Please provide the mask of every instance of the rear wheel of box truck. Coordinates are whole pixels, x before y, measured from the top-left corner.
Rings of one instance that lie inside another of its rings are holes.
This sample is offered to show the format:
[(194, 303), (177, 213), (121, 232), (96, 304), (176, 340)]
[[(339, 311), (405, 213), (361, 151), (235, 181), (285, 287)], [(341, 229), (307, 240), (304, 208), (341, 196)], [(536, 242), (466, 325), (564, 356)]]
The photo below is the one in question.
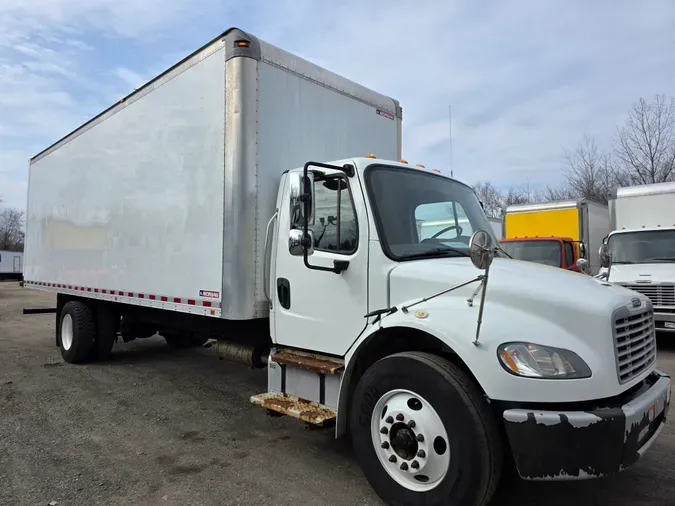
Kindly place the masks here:
[(435, 355), (416, 352), (406, 352), (385, 357), (369, 368), (360, 380), (354, 393), (350, 417), (350, 429), (356, 455), (369, 482), (379, 496), (388, 504), (400, 506), (435, 505), (441, 506), (460, 505), (482, 506), (488, 503), (499, 481), (502, 467), (502, 446), (497, 424), (480, 390), (467, 375), (448, 361)]
[(96, 329), (94, 314), (91, 308), (85, 303), (78, 301), (69, 301), (63, 307), (59, 316), (59, 323), (57, 326), (57, 336), (61, 353), (64, 360), (69, 363), (76, 363), (85, 361), (88, 358), (94, 344)]

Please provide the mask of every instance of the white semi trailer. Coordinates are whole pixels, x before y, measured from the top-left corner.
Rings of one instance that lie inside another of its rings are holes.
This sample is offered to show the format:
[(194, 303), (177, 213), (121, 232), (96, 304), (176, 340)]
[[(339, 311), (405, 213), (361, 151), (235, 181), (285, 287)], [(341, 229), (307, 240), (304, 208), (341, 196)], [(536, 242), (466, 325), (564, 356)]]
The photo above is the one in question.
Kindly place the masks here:
[[(401, 155), (401, 110), (397, 102), (321, 69), (234, 28), (30, 160), (25, 285), (57, 293), (56, 342), (66, 363), (105, 358), (116, 339), (130, 340), (160, 333), (172, 346), (190, 346), (215, 337), (217, 354), (267, 370), (268, 390), (251, 396), (252, 404), (320, 426), (334, 425), (336, 438), (349, 433), (366, 477), (385, 502), (400, 505), (484, 505), (491, 499), (505, 463), (512, 461), (522, 478), (536, 480), (578, 479), (613, 474), (635, 463), (661, 432), (670, 403), (670, 378), (656, 369), (652, 304), (646, 296), (593, 278), (507, 258), (495, 248), (497, 241), (473, 189), (453, 179), (406, 163), (359, 155), (374, 152), (396, 161)], [(448, 222), (440, 230), (423, 224)]]
[(0, 250), (0, 280), (6, 280), (11, 279), (20, 280), (22, 276), (23, 264), (23, 252)]
[(655, 310), (656, 329), (666, 332), (675, 332), (675, 182), (666, 182), (620, 188), (616, 189), (609, 200), (609, 211), (612, 230), (606, 240), (606, 245), (602, 248), (606, 258), (606, 262), (599, 275), (611, 282), (625, 286), (650, 298)]

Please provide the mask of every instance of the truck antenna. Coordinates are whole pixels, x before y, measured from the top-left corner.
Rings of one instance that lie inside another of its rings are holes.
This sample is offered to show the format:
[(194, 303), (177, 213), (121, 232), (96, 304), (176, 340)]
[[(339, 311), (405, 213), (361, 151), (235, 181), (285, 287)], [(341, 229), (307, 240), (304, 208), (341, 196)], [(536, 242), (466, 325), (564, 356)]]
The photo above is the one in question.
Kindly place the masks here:
[(450, 104), (449, 109), (449, 152), (450, 172), (450, 176), (454, 178), (453, 161), (453, 157), (452, 134), (452, 108)]

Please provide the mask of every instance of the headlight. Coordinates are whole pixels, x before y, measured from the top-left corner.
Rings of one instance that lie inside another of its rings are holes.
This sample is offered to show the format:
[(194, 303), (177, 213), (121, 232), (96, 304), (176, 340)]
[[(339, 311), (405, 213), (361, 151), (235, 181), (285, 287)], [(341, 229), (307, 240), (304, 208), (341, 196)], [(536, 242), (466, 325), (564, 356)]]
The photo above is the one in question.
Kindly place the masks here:
[(519, 376), (532, 378), (555, 379), (572, 379), (587, 378), (591, 376), (591, 371), (588, 365), (576, 354), (569, 350), (521, 342), (502, 344), (498, 349), (498, 355), (501, 365), (506, 371)]

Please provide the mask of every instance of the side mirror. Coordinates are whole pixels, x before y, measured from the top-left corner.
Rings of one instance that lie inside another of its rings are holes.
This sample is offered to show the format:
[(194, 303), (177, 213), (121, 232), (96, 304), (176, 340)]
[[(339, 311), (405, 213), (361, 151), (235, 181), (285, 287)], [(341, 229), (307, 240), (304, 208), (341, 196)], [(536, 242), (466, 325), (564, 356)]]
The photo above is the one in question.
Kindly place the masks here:
[[(289, 240), (288, 245), (290, 254), (293, 256), (303, 256), (305, 251), (305, 246), (303, 242), (303, 231), (298, 229), (292, 229), (289, 233)], [(312, 231), (308, 230), (308, 239), (307, 256), (312, 255), (314, 251), (314, 239)]]
[[(302, 174), (297, 172), (291, 172), (289, 176), (290, 210), (289, 208), (291, 226), (298, 227), (302, 226), (305, 219), (309, 225), (314, 225), (314, 212), (315, 208), (314, 189), (314, 176), (310, 171), (308, 174), (309, 186), (307, 194), (305, 194), (304, 178)], [(305, 216), (305, 210), (304, 201), (308, 197), (310, 210), (309, 216)]]
[(489, 268), (494, 258), (494, 246), (492, 238), (490, 234), (484, 230), (477, 230), (472, 235), (469, 241), (470, 258), (474, 266), (479, 269), (484, 270)]
[(578, 258), (576, 262), (576, 266), (584, 273), (588, 265), (588, 261), (584, 258)]
[(603, 243), (599, 249), (599, 255), (600, 263), (601, 267), (606, 268), (610, 267), (611, 261), (611, 255), (608, 248), (607, 243)]

